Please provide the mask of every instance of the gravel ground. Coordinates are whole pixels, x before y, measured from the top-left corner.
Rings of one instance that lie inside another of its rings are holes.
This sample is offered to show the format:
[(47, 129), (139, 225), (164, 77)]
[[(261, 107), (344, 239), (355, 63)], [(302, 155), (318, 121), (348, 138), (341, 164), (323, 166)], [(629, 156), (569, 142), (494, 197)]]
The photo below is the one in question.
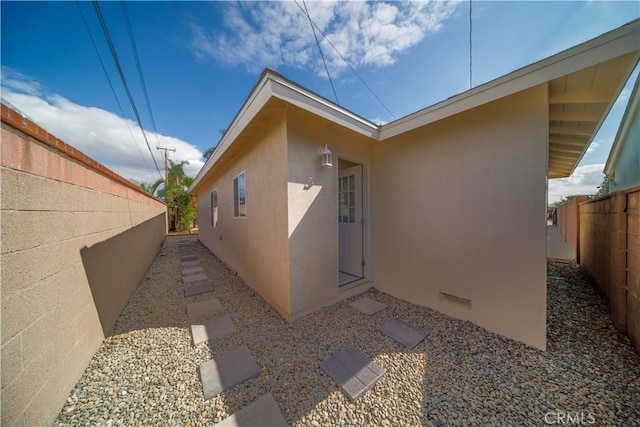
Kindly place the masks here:
[[(214, 315), (231, 314), (237, 330), (234, 334), (193, 348), (186, 315), (177, 238), (169, 238), (118, 321), (113, 335), (105, 339), (61, 410), (55, 425), (213, 425), (271, 391), (290, 425), (338, 425), (540, 425), (567, 422), (567, 414), (587, 425), (640, 425), (640, 360), (625, 337), (617, 333), (608, 317), (607, 307), (577, 266), (550, 259), (548, 274), (563, 279), (548, 279), (548, 350), (543, 352), (496, 335), (468, 322), (451, 318), (430, 309), (413, 305), (372, 289), (364, 295), (390, 305), (370, 318), (347, 305), (356, 296), (293, 322), (287, 322), (197, 241), (201, 265), (214, 284), (213, 296), (220, 300), (224, 308)], [(355, 403), (351, 403), (317, 364), (348, 344), (355, 345), (387, 370), (375, 387)], [(245, 343), (252, 351), (263, 371), (260, 376), (204, 402), (198, 370), (199, 364)], [(426, 340), (410, 351), (378, 333), (375, 328), (391, 318), (402, 319), (430, 332)], [(189, 302), (212, 298), (212, 293), (189, 298)]]

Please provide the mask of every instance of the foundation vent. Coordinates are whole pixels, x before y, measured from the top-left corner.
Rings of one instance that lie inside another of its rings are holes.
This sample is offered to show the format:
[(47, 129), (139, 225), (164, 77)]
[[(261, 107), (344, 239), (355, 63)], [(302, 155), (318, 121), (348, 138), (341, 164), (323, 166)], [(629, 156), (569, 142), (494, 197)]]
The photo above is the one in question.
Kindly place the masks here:
[(442, 300), (453, 304), (461, 308), (464, 308), (470, 310), (472, 309), (472, 300), (464, 298), (444, 292), (439, 293), (440, 300)]

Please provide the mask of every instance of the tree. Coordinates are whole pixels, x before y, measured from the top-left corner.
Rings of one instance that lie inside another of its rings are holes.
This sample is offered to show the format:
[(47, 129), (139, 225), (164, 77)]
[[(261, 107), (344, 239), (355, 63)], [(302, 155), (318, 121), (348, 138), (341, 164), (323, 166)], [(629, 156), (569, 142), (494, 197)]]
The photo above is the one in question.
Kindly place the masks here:
[(165, 179), (160, 179), (153, 183), (149, 183), (132, 181), (142, 189), (164, 201), (167, 205), (168, 211), (168, 219), (170, 231), (186, 231), (197, 217), (197, 208), (194, 201), (194, 197), (187, 190), (192, 183), (194, 179), (186, 175), (183, 168), (185, 164), (190, 164), (186, 161), (176, 162), (169, 160), (168, 177), (168, 185), (165, 185)]
[(160, 185), (164, 183), (164, 179), (160, 179), (153, 183), (139, 182), (141, 181), (131, 180), (131, 182), (132, 182), (140, 188), (145, 191), (152, 195), (157, 196), (156, 193), (157, 192)]
[(598, 196), (603, 196), (609, 194), (609, 193), (611, 178), (609, 175), (605, 174), (602, 182), (597, 188), (599, 189), (597, 193), (595, 194)]
[(168, 172), (168, 185), (164, 192), (164, 199), (168, 209), (170, 231), (186, 231), (197, 217), (197, 211), (194, 207), (194, 200), (193, 195), (187, 192), (188, 186), (193, 182), (193, 178), (186, 176), (183, 167), (186, 164), (190, 164), (186, 161), (176, 162), (169, 160), (170, 165)]
[(213, 153), (215, 149), (215, 147), (209, 147), (203, 154), (203, 158), (207, 160), (208, 160)]
[[(203, 154), (203, 156), (202, 157), (206, 160), (204, 161), (208, 160), (215, 150), (217, 146), (216, 144), (216, 146), (208, 148)], [(228, 129), (221, 129), (220, 132), (222, 138)]]

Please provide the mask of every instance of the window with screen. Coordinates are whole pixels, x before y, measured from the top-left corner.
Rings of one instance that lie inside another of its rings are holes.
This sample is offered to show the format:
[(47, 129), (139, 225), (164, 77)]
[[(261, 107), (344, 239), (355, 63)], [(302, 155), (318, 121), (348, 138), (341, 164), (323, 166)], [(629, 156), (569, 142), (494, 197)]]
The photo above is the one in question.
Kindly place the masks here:
[(218, 217), (218, 198), (217, 189), (214, 189), (211, 193), (211, 225), (215, 228), (217, 227)]
[(234, 217), (246, 217), (246, 176), (244, 171), (234, 178), (233, 182), (234, 198)]

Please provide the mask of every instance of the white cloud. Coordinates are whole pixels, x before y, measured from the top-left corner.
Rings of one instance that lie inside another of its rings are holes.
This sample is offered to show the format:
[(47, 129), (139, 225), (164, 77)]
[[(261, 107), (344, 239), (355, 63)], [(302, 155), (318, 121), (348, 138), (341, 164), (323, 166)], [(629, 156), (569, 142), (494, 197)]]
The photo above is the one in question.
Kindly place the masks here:
[(593, 141), (589, 146), (587, 149), (585, 154), (588, 155), (589, 155), (595, 152), (596, 149), (600, 146), (601, 142), (602, 141)]
[[(43, 93), (39, 84), (3, 66), (2, 71), (2, 98), (44, 129), (126, 178), (146, 182), (154, 182), (160, 178), (138, 125), (130, 120), (122, 118), (106, 110), (79, 105), (59, 95), (48, 95)], [(203, 165), (201, 151), (193, 145), (180, 139), (147, 131), (147, 137), (158, 166), (164, 175), (164, 153), (155, 149), (156, 145), (176, 149), (175, 153), (171, 153), (169, 158), (175, 161), (188, 160), (189, 164), (183, 168), (188, 176), (195, 176)]]
[[(225, 30), (204, 28), (193, 23), (192, 49), (199, 58), (210, 57), (234, 66), (243, 65), (255, 72), (265, 67), (276, 67), (284, 64), (295, 67), (312, 69), (319, 75), (324, 76), (324, 70), (308, 18), (302, 12), (303, 5), (302, 0), (296, 2), (258, 2), (222, 3)], [(429, 1), (407, 2), (307, 1), (306, 6), (312, 19), (338, 50), (354, 67), (365, 65), (384, 67), (395, 63), (399, 54), (423, 40), (427, 35), (438, 31), (457, 6), (457, 2)], [(336, 74), (346, 69), (347, 65), (318, 31), (318, 37), (331, 72)]]
[(2, 86), (8, 90), (16, 91), (20, 93), (35, 94), (41, 91), (41, 87), (40, 84), (29, 77), (17, 71), (2, 65), (1, 71), (2, 77)]
[(598, 192), (598, 187), (602, 182), (604, 177), (603, 172), (605, 165), (602, 163), (579, 166), (576, 168), (572, 175), (567, 178), (562, 178), (549, 180), (548, 187), (548, 201), (550, 204), (558, 201), (570, 195), (592, 195)]

